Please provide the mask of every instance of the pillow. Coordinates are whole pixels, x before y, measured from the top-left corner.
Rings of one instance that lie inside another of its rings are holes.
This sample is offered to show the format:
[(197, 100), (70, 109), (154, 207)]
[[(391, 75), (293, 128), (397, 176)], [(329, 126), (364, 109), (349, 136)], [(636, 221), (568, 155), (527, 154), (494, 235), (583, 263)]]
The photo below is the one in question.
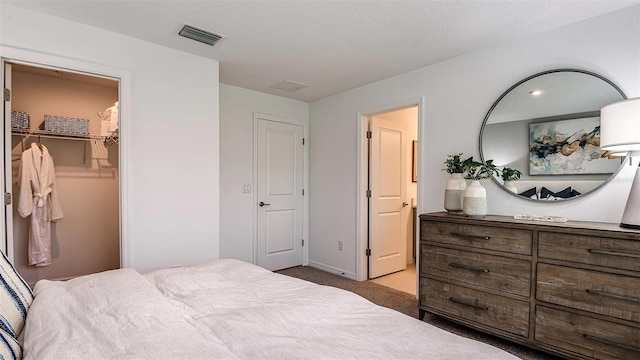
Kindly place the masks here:
[(543, 200), (544, 199), (550, 196), (553, 196), (554, 192), (551, 191), (545, 187), (542, 187), (541, 189), (540, 196)]
[(573, 191), (571, 187), (568, 187), (560, 191), (555, 193), (546, 188), (547, 187), (542, 187), (540, 197), (543, 199), (551, 197), (555, 199), (556, 198), (569, 198), (573, 196), (571, 191)]
[(555, 193), (556, 198), (557, 197), (566, 198), (570, 198), (572, 195), (572, 189), (571, 187), (567, 187), (559, 192)]
[(16, 339), (21, 332), (27, 315), (27, 311), (33, 300), (33, 294), (30, 288), (16, 270), (3, 253), (0, 259), (0, 330), (3, 330)]
[(8, 333), (0, 329), (0, 358), (8, 360), (11, 359), (22, 359), (22, 349), (18, 341), (12, 336)]
[(536, 195), (536, 188), (534, 187), (532, 188), (527, 190), (521, 193), (518, 194), (525, 197), (531, 197), (535, 195)]

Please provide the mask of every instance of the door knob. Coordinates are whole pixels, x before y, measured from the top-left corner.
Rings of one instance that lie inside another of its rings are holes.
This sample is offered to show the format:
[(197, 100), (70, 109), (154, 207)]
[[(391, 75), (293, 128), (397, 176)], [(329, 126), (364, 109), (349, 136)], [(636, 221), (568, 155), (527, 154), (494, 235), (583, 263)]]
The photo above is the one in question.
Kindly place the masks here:
[(259, 203), (260, 208), (261, 207), (270, 205), (272, 204), (262, 202), (261, 200)]
[(403, 202), (402, 205), (402, 207), (405, 207), (409, 205), (407, 202)]

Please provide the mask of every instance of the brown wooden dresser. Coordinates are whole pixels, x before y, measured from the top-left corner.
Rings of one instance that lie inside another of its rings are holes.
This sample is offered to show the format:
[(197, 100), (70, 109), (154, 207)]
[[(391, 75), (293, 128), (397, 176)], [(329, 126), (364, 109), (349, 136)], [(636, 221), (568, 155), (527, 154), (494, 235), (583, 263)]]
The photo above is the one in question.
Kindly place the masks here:
[(504, 216), (487, 216), (476, 218), (443, 213), (420, 214), (420, 257), (419, 266), (420, 288), (420, 318), (430, 312), (468, 326), (506, 339), (572, 359), (640, 359), (640, 231), (620, 228), (617, 224), (569, 221), (562, 223), (517, 220)]

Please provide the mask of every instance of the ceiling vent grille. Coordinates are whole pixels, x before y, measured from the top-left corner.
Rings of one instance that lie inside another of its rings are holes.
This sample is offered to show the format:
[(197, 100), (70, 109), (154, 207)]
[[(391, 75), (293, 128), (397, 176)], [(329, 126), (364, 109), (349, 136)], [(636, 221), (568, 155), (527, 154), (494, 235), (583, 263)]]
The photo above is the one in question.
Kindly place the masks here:
[(270, 86), (272, 88), (273, 88), (290, 92), (293, 92), (305, 87), (307, 87), (307, 85), (300, 83), (292, 81), (286, 80), (284, 80)]
[(189, 25), (184, 25), (182, 29), (178, 32), (180, 36), (194, 40), (203, 43), (213, 46), (218, 42), (223, 39), (223, 36), (200, 29), (194, 27)]

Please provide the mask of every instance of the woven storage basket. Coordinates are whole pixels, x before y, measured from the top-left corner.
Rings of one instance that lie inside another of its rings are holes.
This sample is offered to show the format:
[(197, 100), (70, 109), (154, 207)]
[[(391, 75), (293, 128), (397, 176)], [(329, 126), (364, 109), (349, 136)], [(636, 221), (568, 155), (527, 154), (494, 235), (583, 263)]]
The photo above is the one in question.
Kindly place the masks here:
[(83, 119), (64, 117), (59, 116), (45, 115), (44, 118), (44, 131), (51, 134), (65, 135), (69, 136), (86, 137), (89, 135), (89, 119)]
[(30, 131), (30, 118), (29, 113), (16, 111), (11, 111), (11, 129), (17, 131)]

